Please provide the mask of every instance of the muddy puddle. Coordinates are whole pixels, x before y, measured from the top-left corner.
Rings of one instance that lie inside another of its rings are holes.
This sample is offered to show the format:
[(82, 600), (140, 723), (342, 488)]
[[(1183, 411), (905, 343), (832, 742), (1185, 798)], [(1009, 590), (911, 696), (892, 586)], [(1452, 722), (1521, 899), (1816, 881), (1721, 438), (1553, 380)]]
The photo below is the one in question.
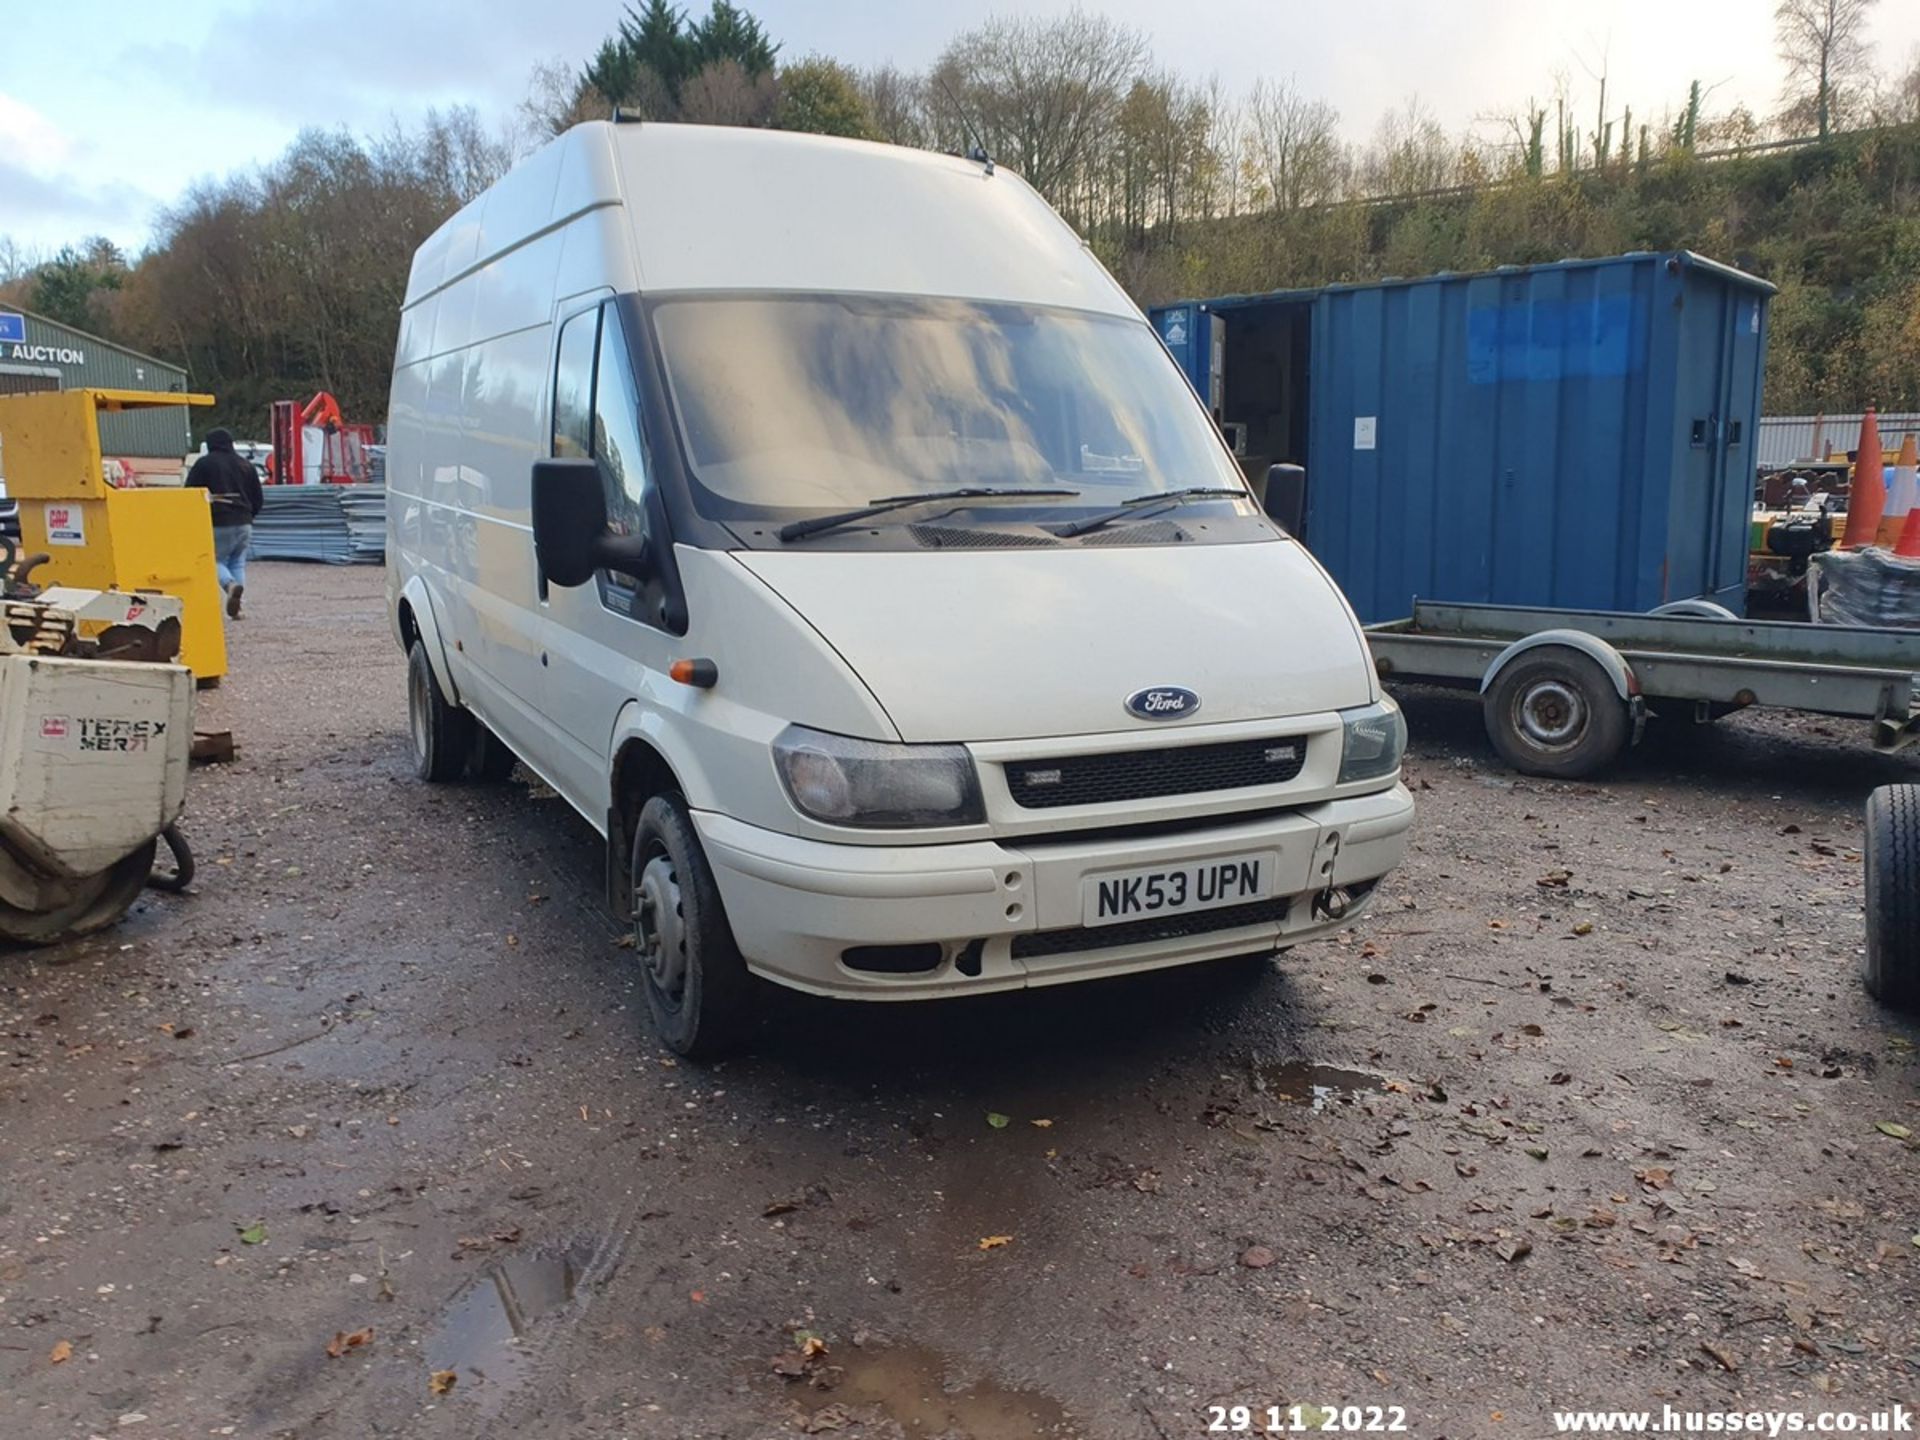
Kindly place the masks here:
[(527, 1342), (536, 1336), (542, 1323), (573, 1302), (591, 1253), (583, 1247), (532, 1251), (493, 1262), (455, 1294), (424, 1341), (423, 1352), (431, 1370), (455, 1374), (449, 1398), (472, 1397), (485, 1406), (498, 1405), (518, 1383), (530, 1377), (535, 1357)]
[(1255, 1066), (1252, 1082), (1256, 1091), (1290, 1102), (1307, 1105), (1316, 1114), (1352, 1105), (1365, 1096), (1384, 1092), (1384, 1080), (1379, 1075), (1298, 1061)]
[(1038, 1440), (1042, 1437), (1078, 1437), (1080, 1433), (1059, 1403), (1040, 1393), (1005, 1387), (987, 1379), (969, 1381), (950, 1373), (950, 1366), (939, 1353), (910, 1345), (836, 1349), (832, 1358), (840, 1373), (832, 1389), (803, 1391), (800, 1402), (816, 1423), (835, 1407), (858, 1420), (877, 1413), (898, 1425), (908, 1440)]

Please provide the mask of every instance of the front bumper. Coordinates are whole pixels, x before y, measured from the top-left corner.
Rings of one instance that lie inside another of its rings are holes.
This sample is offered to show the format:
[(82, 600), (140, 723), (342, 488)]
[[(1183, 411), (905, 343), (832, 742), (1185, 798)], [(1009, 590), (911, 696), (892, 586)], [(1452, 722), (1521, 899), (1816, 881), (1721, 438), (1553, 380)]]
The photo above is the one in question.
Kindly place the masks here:
[[(786, 836), (703, 810), (693, 815), (742, 953), (755, 973), (806, 992), (851, 998), (906, 999), (980, 993), (1056, 983), (1283, 948), (1338, 929), (1362, 909), (1374, 883), (1402, 860), (1415, 806), (1404, 784), (1390, 790), (1258, 816), (1222, 819), (1169, 833), (1021, 839), (926, 846), (850, 846)], [(1087, 874), (1229, 857), (1255, 850), (1278, 852), (1277, 894), (1251, 906), (1082, 930), (1082, 880)], [(938, 962), (907, 975), (851, 968), (842, 956), (853, 947), (939, 946)], [(1356, 903), (1337, 919), (1318, 913), (1313, 900), (1331, 887), (1354, 893)]]

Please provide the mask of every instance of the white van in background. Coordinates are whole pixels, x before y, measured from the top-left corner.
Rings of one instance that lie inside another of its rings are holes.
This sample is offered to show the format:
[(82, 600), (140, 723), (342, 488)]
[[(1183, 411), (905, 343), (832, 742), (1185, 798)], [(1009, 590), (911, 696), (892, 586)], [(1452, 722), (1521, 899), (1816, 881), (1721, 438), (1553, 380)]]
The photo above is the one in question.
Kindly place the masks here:
[(389, 417), (389, 605), (409, 662), (410, 725), (421, 775), (502, 777), (519, 757), (607, 837), (609, 902), (634, 922), (645, 996), (664, 1041), (686, 1055), (714, 1053), (746, 1033), (755, 975), (819, 994), (880, 1000), (965, 995), (1281, 949), (1345, 924), (1402, 856), (1413, 805), (1398, 776), (1405, 733), (1345, 599), (1311, 557), (1261, 512), (1206, 413), (1140, 313), (1067, 225), (1019, 178), (988, 163), (862, 142), (716, 127), (589, 123), (560, 136), (446, 223), (417, 253), (403, 313)]

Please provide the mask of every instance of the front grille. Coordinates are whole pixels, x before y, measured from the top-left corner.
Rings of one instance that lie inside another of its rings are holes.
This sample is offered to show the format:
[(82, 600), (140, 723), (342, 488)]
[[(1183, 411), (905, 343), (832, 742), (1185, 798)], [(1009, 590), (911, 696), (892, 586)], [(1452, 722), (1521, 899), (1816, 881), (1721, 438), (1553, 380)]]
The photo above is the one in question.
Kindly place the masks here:
[(1008, 787), (1015, 802), (1024, 808), (1040, 809), (1162, 797), (1278, 784), (1294, 780), (1304, 765), (1307, 741), (1303, 735), (1200, 745), (1176, 746), (1007, 763), (1005, 770)]
[(1011, 955), (1016, 960), (1107, 949), (1229, 930), (1259, 924), (1275, 924), (1285, 921), (1292, 902), (1287, 898), (1272, 898), (1239, 905), (1096, 927), (1087, 927), (1018, 934), (1011, 941)]

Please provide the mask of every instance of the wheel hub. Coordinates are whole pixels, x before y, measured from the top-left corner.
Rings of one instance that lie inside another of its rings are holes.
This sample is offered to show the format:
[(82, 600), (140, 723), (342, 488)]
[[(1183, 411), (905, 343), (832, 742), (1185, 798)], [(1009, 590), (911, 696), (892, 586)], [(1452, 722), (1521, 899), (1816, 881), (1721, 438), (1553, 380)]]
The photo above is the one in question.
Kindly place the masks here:
[(636, 946), (647, 976), (665, 1000), (677, 1007), (684, 995), (688, 970), (687, 936), (681, 891), (670, 859), (661, 853), (650, 858), (643, 867), (636, 893)]
[(1527, 689), (1520, 698), (1518, 722), (1521, 733), (1531, 742), (1546, 747), (1564, 747), (1578, 740), (1587, 726), (1587, 709), (1584, 699), (1575, 688), (1557, 680), (1542, 680)]

